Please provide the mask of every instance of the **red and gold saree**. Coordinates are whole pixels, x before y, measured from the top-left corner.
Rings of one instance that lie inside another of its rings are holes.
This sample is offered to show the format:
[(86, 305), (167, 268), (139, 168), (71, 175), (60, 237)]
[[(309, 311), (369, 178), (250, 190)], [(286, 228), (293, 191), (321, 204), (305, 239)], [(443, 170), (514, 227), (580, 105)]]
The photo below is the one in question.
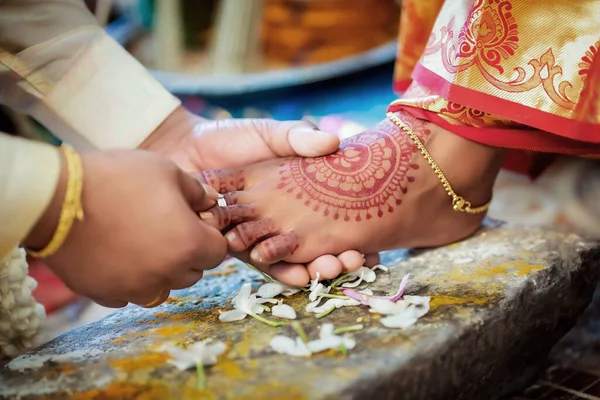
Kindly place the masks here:
[(458, 135), (487, 145), (518, 150), (521, 156), (530, 155), (529, 159), (520, 157), (516, 166), (514, 157), (508, 159), (522, 172), (532, 172), (531, 154), (550, 153), (592, 157), (600, 157), (600, 58), (597, 53), (600, 43), (600, 0), (404, 0), (401, 20), (394, 86), (396, 91), (405, 93), (390, 105), (390, 111), (405, 110), (418, 117), (433, 122)]

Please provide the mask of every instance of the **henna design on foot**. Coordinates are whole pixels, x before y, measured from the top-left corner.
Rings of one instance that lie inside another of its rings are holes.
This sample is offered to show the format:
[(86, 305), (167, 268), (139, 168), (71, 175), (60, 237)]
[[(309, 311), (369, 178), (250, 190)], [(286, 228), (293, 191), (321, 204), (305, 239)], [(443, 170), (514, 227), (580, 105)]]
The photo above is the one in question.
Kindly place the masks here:
[(242, 170), (214, 170), (210, 171), (203, 171), (198, 174), (198, 178), (205, 183), (216, 189), (220, 193), (224, 193), (242, 190), (245, 188), (245, 178)]
[(299, 240), (298, 236), (294, 231), (267, 239), (255, 246), (250, 255), (252, 261), (260, 263), (272, 264), (282, 260), (289, 256), (293, 255), (299, 247)]
[[(322, 212), (325, 217), (331, 216), (335, 220), (354, 221), (358, 222), (370, 219), (375, 215), (380, 218), (386, 213), (393, 213), (396, 207), (401, 204), (403, 195), (407, 193), (407, 186), (416, 180), (410, 172), (420, 167), (411, 160), (418, 149), (412, 142), (409, 137), (393, 124), (385, 121), (376, 128), (344, 141), (339, 151), (332, 155), (318, 158), (295, 158), (279, 166), (280, 182), (277, 188), (295, 195), (296, 199), (303, 200), (306, 207), (311, 207), (314, 212)], [(402, 114), (402, 119), (412, 128), (423, 142), (430, 133), (424, 122), (407, 114)]]
[(278, 229), (273, 221), (269, 219), (265, 219), (261, 220), (241, 223), (234, 228), (225, 235), (228, 240), (230, 249), (237, 252), (245, 250), (258, 241), (258, 240), (273, 236), (278, 233)]

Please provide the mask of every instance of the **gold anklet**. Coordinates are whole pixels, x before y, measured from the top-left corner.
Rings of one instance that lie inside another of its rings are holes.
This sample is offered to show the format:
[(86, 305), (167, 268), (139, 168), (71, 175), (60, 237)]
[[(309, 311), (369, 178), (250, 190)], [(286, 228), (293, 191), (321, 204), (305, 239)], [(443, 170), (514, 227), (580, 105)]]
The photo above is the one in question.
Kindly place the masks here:
[(68, 177), (67, 180), (67, 186), (57, 227), (50, 241), (45, 248), (39, 251), (35, 251), (27, 250), (32, 257), (39, 258), (45, 258), (50, 256), (60, 249), (68, 235), (72, 227), (75, 220), (82, 221), (84, 217), (82, 205), (83, 170), (81, 160), (79, 154), (67, 146), (60, 147), (66, 159)]
[(391, 121), (405, 132), (409, 136), (419, 149), (421, 153), (425, 158), (442, 183), (444, 188), (449, 196), (452, 197), (452, 206), (455, 211), (464, 212), (472, 214), (478, 214), (487, 211), (490, 205), (491, 200), (479, 207), (472, 207), (471, 203), (455, 193), (449, 182), (439, 167), (435, 162), (421, 141), (411, 128), (407, 125), (394, 114), (389, 111), (386, 115)]

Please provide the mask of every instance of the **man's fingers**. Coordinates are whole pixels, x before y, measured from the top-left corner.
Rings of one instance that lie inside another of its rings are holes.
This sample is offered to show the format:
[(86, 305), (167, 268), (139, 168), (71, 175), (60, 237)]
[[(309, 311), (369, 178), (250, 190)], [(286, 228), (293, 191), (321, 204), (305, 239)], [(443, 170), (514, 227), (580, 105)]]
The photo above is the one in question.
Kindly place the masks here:
[[(211, 152), (204, 146), (198, 148), (207, 169), (231, 168), (239, 167), (278, 157), (284, 157), (298, 155), (308, 157), (324, 156), (333, 153), (338, 149), (340, 142), (336, 135), (318, 130), (315, 125), (307, 121), (279, 121), (268, 119), (227, 119), (229, 120), (207, 121), (202, 123), (199, 127), (199, 137), (203, 142), (210, 143)], [(216, 153), (214, 149), (220, 150)]]
[(94, 302), (104, 307), (111, 308), (121, 308), (127, 306), (128, 302), (126, 301), (117, 300), (109, 299), (95, 298), (91, 298)]
[(176, 290), (188, 288), (194, 285), (203, 278), (203, 271), (190, 270), (190, 271), (183, 272), (180, 274), (174, 274), (169, 280), (169, 289)]
[(129, 301), (132, 303), (145, 308), (153, 308), (158, 306), (165, 302), (170, 295), (170, 289), (165, 287), (154, 287), (153, 290), (148, 289), (143, 292), (145, 293), (135, 294)]
[(219, 230), (205, 223), (196, 216), (190, 221), (196, 225), (189, 235), (188, 246), (190, 246), (189, 255), (188, 257), (189, 261), (188, 269), (192, 270), (201, 271), (217, 267), (224, 259), (227, 253), (227, 241)]
[(180, 170), (179, 173), (179, 180), (182, 193), (192, 210), (196, 212), (196, 213), (208, 210), (216, 204), (216, 201), (219, 196), (218, 192), (213, 188), (200, 182), (198, 179)]
[(280, 157), (292, 156), (297, 155), (307, 157), (316, 157), (326, 155), (334, 152), (338, 149), (340, 142), (339, 138), (335, 135), (321, 131), (313, 124), (307, 121), (279, 121), (263, 119), (246, 120), (249, 125), (249, 129), (254, 135), (259, 137), (264, 141), (274, 154)]
[(200, 217), (203, 221), (219, 230), (222, 230), (231, 224), (237, 224), (256, 219), (259, 215), (258, 210), (254, 205), (248, 204), (235, 204), (233, 205), (229, 205), (225, 207), (214, 207), (207, 211), (200, 213)]
[[(317, 157), (329, 154), (334, 152), (339, 148), (340, 142), (339, 137), (335, 135), (321, 131), (308, 122), (304, 121), (291, 122), (292, 126), (288, 130), (288, 140), (290, 145), (293, 150), (294, 154), (305, 157)], [(283, 122), (284, 126), (278, 129), (286, 129), (285, 124), (290, 124), (289, 122)]]

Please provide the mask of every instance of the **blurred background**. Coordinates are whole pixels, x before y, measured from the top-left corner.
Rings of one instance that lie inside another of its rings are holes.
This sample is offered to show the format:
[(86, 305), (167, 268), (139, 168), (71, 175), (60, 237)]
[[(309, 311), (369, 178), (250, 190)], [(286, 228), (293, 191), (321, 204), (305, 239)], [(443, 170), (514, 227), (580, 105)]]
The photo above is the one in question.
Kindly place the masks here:
[[(396, 39), (402, 0), (86, 0), (87, 5), (107, 31), (147, 68), (167, 89), (180, 98), (188, 109), (209, 119), (259, 117), (281, 119), (308, 119), (343, 138), (356, 134), (384, 118), (387, 105), (398, 96), (392, 92), (393, 63), (396, 55)], [(490, 216), (496, 219), (547, 226), (600, 238), (600, 165), (588, 160), (559, 158), (534, 183), (526, 177), (503, 171), (498, 180)], [(34, 294), (47, 309), (46, 336), (48, 340), (70, 329), (99, 319), (111, 312), (71, 293), (41, 262), (31, 262), (30, 271), (40, 284)], [(38, 140), (57, 142), (53, 136), (33, 120), (6, 109), (0, 109), (0, 130)], [(600, 313), (597, 309), (567, 346), (571, 351), (578, 346), (585, 352), (600, 354)]]

